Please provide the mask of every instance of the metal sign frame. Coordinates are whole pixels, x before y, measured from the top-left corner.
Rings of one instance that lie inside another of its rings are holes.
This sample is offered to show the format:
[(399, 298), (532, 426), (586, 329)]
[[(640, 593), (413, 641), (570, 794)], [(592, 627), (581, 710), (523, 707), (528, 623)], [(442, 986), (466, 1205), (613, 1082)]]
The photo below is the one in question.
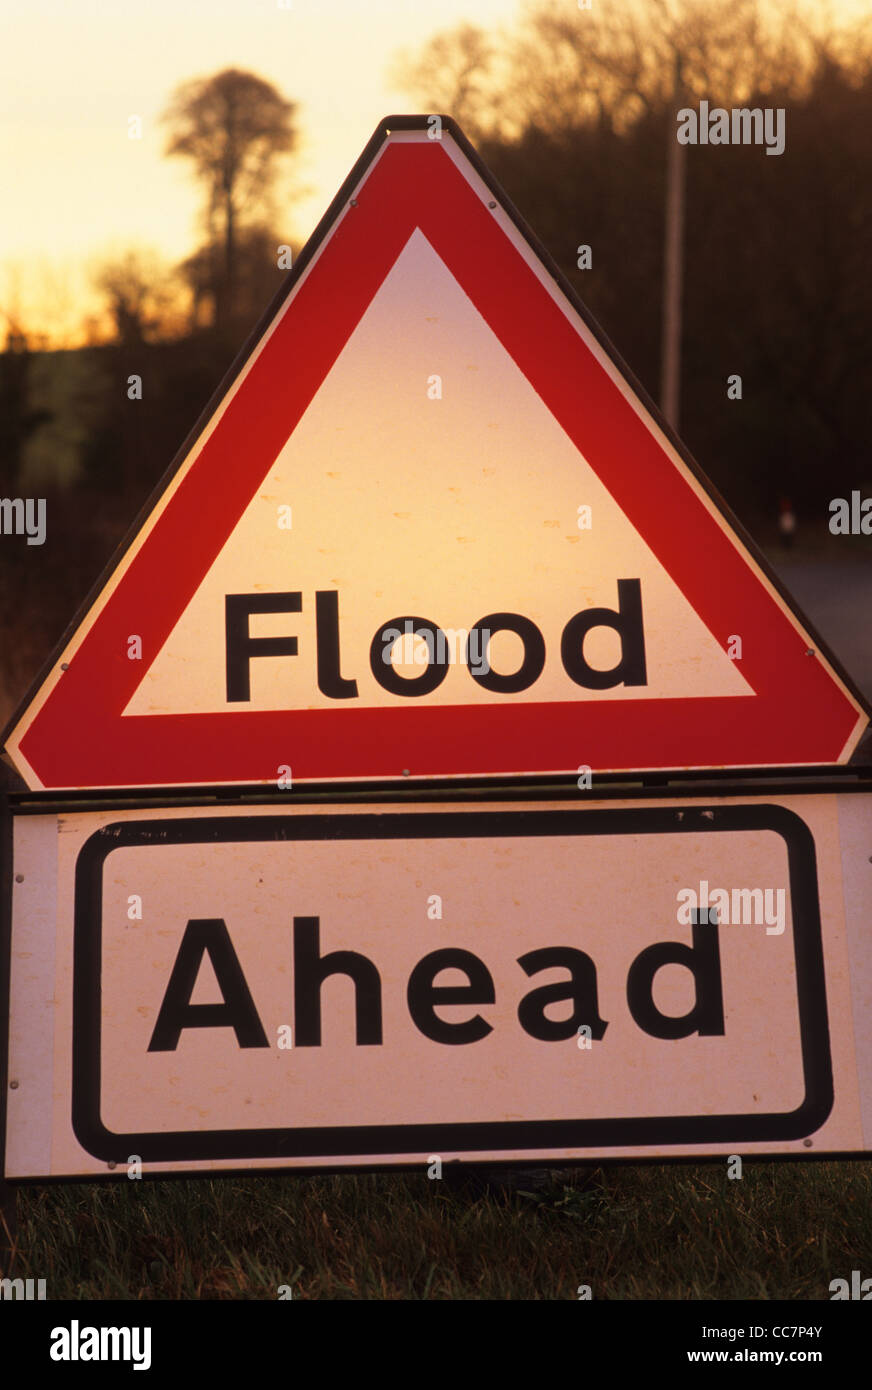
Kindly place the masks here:
[[(397, 794), (375, 793), (370, 789), (349, 791), (340, 794), (328, 788), (287, 793), (259, 788), (248, 795), (237, 787), (223, 791), (212, 789), (187, 789), (170, 799), (150, 793), (135, 797), (129, 795), (60, 797), (50, 793), (11, 793), (2, 797), (2, 834), (0, 838), (0, 863), (4, 869), (2, 903), (0, 913), (0, 1081), (0, 1155), (5, 1155), (5, 1119), (8, 1073), (9, 994), (12, 916), (12, 837), (14, 817), (51, 813), (124, 810), (154, 810), (157, 806), (196, 809), (231, 808), (235, 801), (239, 806), (287, 809), (289, 802), (336, 806), (337, 815), (351, 805), (371, 804), (375, 812), (381, 802), (397, 804)], [(490, 810), (497, 810), (503, 801), (521, 798), (532, 813), (539, 803), (559, 801), (582, 809), (585, 801), (670, 800), (717, 800), (725, 796), (747, 796), (756, 800), (765, 795), (810, 795), (872, 793), (872, 767), (858, 768), (833, 767), (822, 776), (784, 776), (753, 779), (755, 784), (733, 777), (706, 781), (676, 779), (662, 785), (628, 784), (627, 779), (583, 792), (562, 783), (543, 788), (534, 796), (528, 787), (501, 790), (496, 796), (484, 798), (478, 788), (461, 795), (456, 787), (438, 787), (425, 794), (418, 789), (404, 799), (413, 805), (432, 804), (435, 815), (421, 818), (428, 823), (447, 813), (439, 810), (440, 803), (447, 800), (472, 802), (482, 814), (475, 819), (485, 822)], [(375, 1164), (368, 1162), (365, 1153), (358, 1162), (344, 1163), (339, 1167), (327, 1165), (252, 1168), (243, 1163), (237, 1168), (142, 1173), (144, 1178), (156, 1181), (203, 1177), (268, 1176), (403, 1171), (420, 1171), (421, 1159)], [(523, 1165), (537, 1168), (608, 1166), (615, 1164), (703, 1163), (718, 1162), (720, 1155), (610, 1155), (600, 1160), (595, 1154), (573, 1159), (523, 1159)], [(807, 986), (805, 1003), (809, 1007), (821, 999), (823, 956), (815, 966), (815, 952), (820, 947), (820, 919), (815, 932), (813, 919), (818, 913), (817, 899), (807, 927), (811, 926), (811, 938), (807, 949), (812, 953), (801, 967)], [(748, 1161), (772, 1162), (868, 1160), (869, 1154), (862, 1151), (748, 1154)], [(98, 1174), (7, 1179), (7, 1192), (22, 1184), (113, 1181), (127, 1177), (123, 1166)], [(518, 1168), (519, 1157), (477, 1159), (473, 1156), (452, 1162), (452, 1167)], [(797, 853), (791, 857), (791, 880), (808, 889), (807, 872), (802, 863), (802, 846), (796, 845)], [(820, 1096), (820, 1078), (803, 1042), (804, 1067)], [(86, 1034), (79, 1042), (82, 1059), (92, 1038)], [(126, 1136), (142, 1144), (147, 1136)], [(696, 1136), (694, 1143), (718, 1142)], [(567, 1131), (575, 1122), (557, 1122)], [(79, 1008), (87, 1003), (85, 985)], [(444, 1147), (451, 1148), (450, 1135), (446, 1133)], [(4, 1168), (0, 1163), (0, 1192), (2, 1188)], [(529, 1122), (510, 1122), (510, 1126), (525, 1125)], [(597, 1126), (603, 1121), (580, 1122)], [(146, 1162), (160, 1162), (156, 1155)], [(629, 814), (645, 818), (645, 812)], [(635, 1117), (621, 1124), (636, 1123)], [(678, 1137), (674, 1142), (690, 1142)], [(560, 1137), (568, 1143), (565, 1132)]]
[[(117, 788), (74, 791), (11, 791), (0, 797), (0, 1160), (5, 1155), (13, 866), (12, 833), (14, 816), (108, 809), (136, 810), (164, 806), (199, 808), (239, 805), (287, 806), (288, 802), (343, 806), (405, 801), (437, 807), (441, 801), (475, 801), (483, 811), (506, 800), (525, 800), (532, 810), (544, 799), (582, 805), (587, 800), (703, 799), (734, 795), (855, 793), (872, 791), (872, 765), (851, 764), (810, 769), (737, 769), (596, 775), (596, 790), (580, 791), (573, 776), (528, 775), (415, 779), (376, 779), (354, 786), (312, 782), (285, 792), (258, 783), (221, 786), (148, 787), (126, 792)], [(430, 117), (388, 115), (379, 124), (278, 291), (258, 321), (174, 457), (24, 695), (0, 737), (0, 746), (14, 729), (179, 470), (195, 442), (249, 360), (268, 327), (305, 272), (390, 131), (428, 129)], [(580, 299), (575, 290), (452, 119), (443, 115), (440, 121), (622, 377), (779, 596), (798, 620), (867, 716), (872, 717), (871, 705), (797, 604), (761, 551)], [(332, 1167), (241, 1168), (142, 1174), (146, 1181), (161, 1181), (263, 1175), (334, 1173)], [(852, 1151), (844, 1154), (815, 1152), (751, 1156), (762, 1162), (811, 1162), (869, 1158), (867, 1154)], [(632, 1154), (603, 1160), (608, 1164), (715, 1163), (717, 1158), (682, 1155), (641, 1158)], [(103, 1175), (15, 1179), (13, 1185), (123, 1180), (124, 1171), (108, 1171)], [(371, 1165), (365, 1161), (342, 1166), (342, 1172), (420, 1171), (420, 1162)], [(560, 1162), (561, 1167), (597, 1165), (596, 1157)], [(488, 1168), (518, 1166), (515, 1158), (485, 1161)], [(553, 1161), (530, 1159), (530, 1166), (555, 1166)], [(3, 1165), (0, 1161), (0, 1199), (4, 1194)], [(16, 772), (8, 780), (24, 785)], [(474, 1158), (463, 1163), (475, 1169)]]
[[(403, 130), (428, 131), (433, 118), (418, 116), (386, 116), (379, 124), (282, 285), (249, 336), (169, 466), (145, 502), (111, 560), (100, 575), (0, 735), (0, 746), (6, 741), (59, 661), (60, 655), (80, 627), (105, 586), (133, 544), (198, 439), (250, 359), (271, 322), (303, 276), (390, 133)], [(453, 140), (577, 314), (673, 448), (788, 609), (805, 630), (867, 718), (872, 719), (872, 706), (802, 611), (743, 526), (577, 295), (576, 291), (487, 168), (455, 122), (448, 116), (438, 117), (443, 129)], [(478, 785), (489, 790), (519, 784), (535, 786), (554, 781), (553, 776), (496, 774), (475, 778), (451, 775), (453, 788)], [(404, 784), (402, 778), (364, 779), (359, 784), (376, 791), (386, 787), (398, 791)], [(437, 779), (415, 779), (414, 785), (424, 791)]]

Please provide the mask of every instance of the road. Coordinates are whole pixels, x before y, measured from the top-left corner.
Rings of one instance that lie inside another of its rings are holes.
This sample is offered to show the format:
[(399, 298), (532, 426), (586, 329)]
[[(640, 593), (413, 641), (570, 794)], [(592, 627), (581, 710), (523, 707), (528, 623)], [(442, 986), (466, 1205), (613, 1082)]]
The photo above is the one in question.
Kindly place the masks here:
[(780, 579), (831, 650), (868, 699), (872, 702), (872, 546), (868, 564), (857, 561), (835, 562), (831, 560), (809, 561), (776, 561), (773, 565)]

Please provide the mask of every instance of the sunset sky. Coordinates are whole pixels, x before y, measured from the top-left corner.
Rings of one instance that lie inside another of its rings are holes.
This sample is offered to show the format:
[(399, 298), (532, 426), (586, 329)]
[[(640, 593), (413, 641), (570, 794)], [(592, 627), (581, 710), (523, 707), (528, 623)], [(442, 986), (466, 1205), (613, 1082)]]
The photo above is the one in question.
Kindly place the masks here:
[[(432, 35), (468, 20), (489, 28), (513, 23), (523, 9), (516, 0), (297, 0), (280, 9), (281, 0), (0, 0), (0, 310), (17, 309), (28, 329), (51, 333), (56, 342), (75, 335), (84, 310), (96, 307), (88, 285), (89, 266), (134, 244), (155, 249), (172, 261), (190, 252), (196, 244), (199, 191), (185, 160), (164, 158), (166, 131), (156, 121), (178, 83), (234, 65), (258, 73), (298, 103), (302, 146), (296, 177), (311, 191), (291, 209), (283, 234), (305, 240), (382, 115), (414, 108), (408, 96), (389, 84), (388, 66), (399, 49), (417, 50)], [(832, 12), (843, 19), (868, 9), (869, 0), (832, 0)], [(142, 117), (143, 139), (128, 139), (128, 117)]]

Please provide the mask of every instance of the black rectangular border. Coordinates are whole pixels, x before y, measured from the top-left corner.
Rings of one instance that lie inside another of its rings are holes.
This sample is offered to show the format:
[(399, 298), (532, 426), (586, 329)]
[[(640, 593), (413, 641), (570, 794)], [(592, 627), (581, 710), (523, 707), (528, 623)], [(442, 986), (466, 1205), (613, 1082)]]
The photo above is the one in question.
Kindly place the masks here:
[[(144, 1163), (165, 1162), (417, 1155), (443, 1151), (463, 1153), (577, 1148), (782, 1141), (803, 1138), (821, 1126), (831, 1111), (834, 1097), (814, 837), (794, 811), (776, 805), (694, 806), (553, 810), (394, 812), (323, 815), (214, 816), (185, 819), (117, 822), (94, 832), (79, 852), (75, 875), (74, 936), (72, 1123), (78, 1142), (96, 1158), (121, 1165), (136, 1153)], [(762, 1115), (725, 1115), (399, 1125), (113, 1134), (100, 1119), (102, 888), (103, 865), (113, 850), (129, 846), (293, 840), (374, 840), (625, 834), (725, 832), (772, 830), (784, 839), (788, 855), (805, 1098), (795, 1111)]]

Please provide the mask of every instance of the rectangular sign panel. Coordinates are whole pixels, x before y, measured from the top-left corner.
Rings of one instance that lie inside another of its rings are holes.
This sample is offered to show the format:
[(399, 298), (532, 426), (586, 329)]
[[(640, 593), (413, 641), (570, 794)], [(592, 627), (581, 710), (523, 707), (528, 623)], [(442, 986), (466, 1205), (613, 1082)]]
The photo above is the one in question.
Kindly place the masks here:
[(12, 1178), (109, 1174), (137, 1159), (145, 1172), (427, 1164), (432, 1157), (522, 1161), (684, 1155), (858, 1153), (872, 1151), (872, 935), (867, 927), (872, 868), (872, 795), (843, 794), (559, 803), (119, 809), (15, 816), (7, 1173)]

